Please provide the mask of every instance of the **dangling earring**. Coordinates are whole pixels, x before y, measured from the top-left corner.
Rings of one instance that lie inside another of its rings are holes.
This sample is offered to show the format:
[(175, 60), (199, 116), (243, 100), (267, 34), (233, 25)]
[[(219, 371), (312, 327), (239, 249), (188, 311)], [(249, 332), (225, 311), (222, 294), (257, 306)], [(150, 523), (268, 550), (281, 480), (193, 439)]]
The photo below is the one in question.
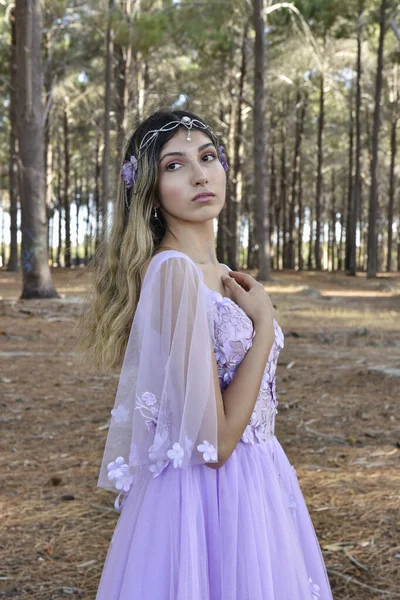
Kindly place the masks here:
[(154, 207), (154, 219), (158, 220), (161, 224), (160, 218), (159, 220), (157, 212), (157, 207)]

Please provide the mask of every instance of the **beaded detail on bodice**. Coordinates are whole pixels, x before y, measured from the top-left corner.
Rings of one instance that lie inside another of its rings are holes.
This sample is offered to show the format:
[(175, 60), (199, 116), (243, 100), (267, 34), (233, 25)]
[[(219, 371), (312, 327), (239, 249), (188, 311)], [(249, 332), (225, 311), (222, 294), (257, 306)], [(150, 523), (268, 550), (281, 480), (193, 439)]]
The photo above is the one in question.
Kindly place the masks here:
[[(223, 393), (233, 379), (236, 371), (252, 344), (255, 333), (252, 321), (238, 304), (229, 298), (223, 297), (220, 293), (207, 288), (210, 298), (209, 309), (212, 316), (212, 325), (214, 350), (217, 364), (221, 390)], [(251, 418), (241, 438), (241, 442), (248, 443), (256, 443), (265, 441), (274, 435), (275, 418), (278, 403), (276, 391), (276, 371), (279, 354), (284, 345), (284, 338), (282, 330), (274, 318), (274, 327), (275, 337), (263, 375), (259, 392)]]

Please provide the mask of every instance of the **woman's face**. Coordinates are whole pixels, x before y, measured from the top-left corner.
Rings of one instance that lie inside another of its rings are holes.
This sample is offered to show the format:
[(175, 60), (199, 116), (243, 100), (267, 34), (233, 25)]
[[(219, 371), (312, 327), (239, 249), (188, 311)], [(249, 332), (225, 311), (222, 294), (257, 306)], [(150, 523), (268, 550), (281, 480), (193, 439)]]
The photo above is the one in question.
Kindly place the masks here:
[[(224, 168), (219, 160), (216, 148), (209, 137), (200, 130), (191, 129), (191, 141), (187, 141), (188, 131), (184, 128), (179, 127), (177, 133), (161, 148), (159, 156), (159, 185), (158, 189), (160, 204), (168, 224), (169, 218), (188, 221), (199, 222), (207, 221), (218, 216), (224, 206), (226, 187), (226, 176)], [(209, 191), (210, 195), (207, 202), (194, 202), (195, 195)]]

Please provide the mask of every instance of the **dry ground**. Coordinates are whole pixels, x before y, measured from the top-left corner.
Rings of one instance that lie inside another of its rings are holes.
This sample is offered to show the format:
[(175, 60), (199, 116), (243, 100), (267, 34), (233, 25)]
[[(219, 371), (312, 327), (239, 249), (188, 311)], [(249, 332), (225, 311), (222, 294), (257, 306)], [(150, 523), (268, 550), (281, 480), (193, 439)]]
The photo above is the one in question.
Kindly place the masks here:
[[(399, 477), (400, 437), (399, 391), (400, 387), (400, 277), (384, 277), (374, 280), (346, 278), (342, 275), (278, 273), (267, 287), (275, 304), (277, 317), (285, 333), (285, 347), (280, 356), (277, 385), (279, 402), (276, 434), (296, 470), (324, 555), (335, 600), (400, 598)], [(95, 486), (118, 379), (117, 374), (100, 376), (76, 360), (73, 331), (87, 280), (76, 271), (53, 270), (53, 278), (62, 300), (18, 301), (20, 276), (0, 271), (0, 392), (2, 433), (1, 438), (1, 541), (0, 598), (53, 600), (67, 597), (94, 598), (105, 555), (118, 515), (112, 508), (114, 496)]]

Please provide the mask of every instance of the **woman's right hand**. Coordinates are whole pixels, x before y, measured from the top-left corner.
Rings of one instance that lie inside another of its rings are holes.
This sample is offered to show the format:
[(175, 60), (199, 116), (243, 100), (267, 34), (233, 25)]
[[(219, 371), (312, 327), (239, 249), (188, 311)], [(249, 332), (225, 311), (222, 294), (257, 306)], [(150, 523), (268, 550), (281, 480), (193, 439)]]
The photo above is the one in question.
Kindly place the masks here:
[(221, 276), (225, 287), (231, 292), (231, 297), (244, 311), (253, 322), (255, 327), (263, 323), (271, 325), (276, 314), (269, 296), (260, 282), (256, 281), (253, 277), (248, 274), (234, 271), (229, 272)]

